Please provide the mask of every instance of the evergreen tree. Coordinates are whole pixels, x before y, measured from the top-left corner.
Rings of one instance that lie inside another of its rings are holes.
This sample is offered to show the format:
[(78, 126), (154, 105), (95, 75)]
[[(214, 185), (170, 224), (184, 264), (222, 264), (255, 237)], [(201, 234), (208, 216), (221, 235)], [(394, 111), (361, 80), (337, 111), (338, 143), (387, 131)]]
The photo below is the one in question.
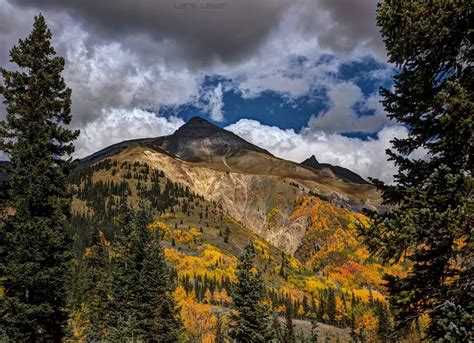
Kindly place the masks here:
[(326, 304), (327, 308), (326, 308), (329, 321), (330, 324), (334, 325), (336, 322), (336, 299), (334, 289), (328, 289), (327, 294), (327, 300)]
[(295, 329), (293, 323), (293, 311), (291, 302), (291, 298), (288, 298), (286, 302), (285, 311), (285, 321), (284, 342), (287, 343), (294, 343), (296, 342)]
[(233, 291), (233, 312), (231, 316), (232, 323), (231, 325), (230, 336), (239, 342), (267, 342), (273, 338), (274, 334), (271, 328), (271, 324), (268, 305), (263, 302), (265, 297), (265, 285), (261, 274), (253, 270), (254, 266), (255, 252), (252, 244), (248, 244), (245, 248), (239, 259), (237, 267), (237, 283)]
[(381, 303), (383, 304), (380, 304), (377, 312), (378, 321), (377, 328), (377, 334), (379, 338), (387, 342), (389, 342), (393, 341), (391, 337), (391, 331), (390, 314), (385, 304)]
[(111, 291), (113, 301), (111, 303), (111, 311), (110, 332), (109, 339), (114, 340), (137, 338), (141, 338), (136, 319), (137, 315), (136, 289), (141, 267), (137, 265), (138, 260), (144, 258), (144, 243), (141, 239), (139, 229), (136, 220), (136, 213), (129, 206), (125, 198), (122, 198), (120, 206), (120, 216), (118, 220), (118, 230), (116, 240), (113, 246), (112, 284)]
[(109, 303), (109, 299), (111, 287), (111, 279), (109, 257), (106, 245), (106, 241), (102, 232), (96, 232), (93, 238), (92, 246), (88, 248), (83, 257), (82, 266), (82, 271), (79, 276), (75, 281), (80, 284), (77, 290), (79, 299), (76, 310), (80, 311), (85, 304), (87, 313), (85, 339), (92, 342), (101, 341), (106, 339), (108, 331)]
[(146, 259), (141, 279), (142, 291), (140, 300), (145, 308), (143, 319), (148, 325), (144, 329), (155, 335), (154, 339), (158, 342), (163, 343), (171, 343), (178, 342), (183, 330), (182, 324), (177, 306), (172, 295), (174, 283), (170, 276), (171, 273), (167, 265), (161, 244), (161, 239), (158, 231), (151, 232), (151, 238), (149, 242), (146, 246)]
[[(472, 338), (472, 314), (474, 309), (473, 272), (471, 240), (473, 215), (472, 206), (473, 136), (474, 128), (473, 113), (474, 107), (473, 30), (474, 14), (472, 1), (406, 1), (386, 0), (378, 8), (378, 21), (390, 61), (398, 67), (393, 89), (382, 89), (383, 103), (390, 118), (408, 128), (408, 137), (395, 139), (388, 153), (398, 168), (394, 186), (376, 180), (377, 187), (381, 190), (385, 203), (397, 205), (390, 212), (376, 215), (371, 230), (362, 230), (370, 251), (393, 263), (404, 257), (411, 265), (408, 277), (387, 277), (397, 329), (408, 327), (423, 314), (428, 314), (431, 320), (428, 335), (432, 340), (468, 341)], [(426, 152), (426, 158), (418, 159), (412, 155), (417, 149)], [(448, 315), (452, 324), (438, 326)], [(457, 328), (451, 333), (449, 327)]]
[(226, 341), (225, 333), (224, 332), (223, 323), (221, 315), (217, 315), (217, 319), (215, 327), (215, 343), (225, 343)]
[(0, 68), (3, 81), (0, 85), (0, 93), (4, 98), (7, 113), (6, 121), (0, 123), (0, 149), (9, 156), (11, 163), (10, 173), (11, 177), (7, 205), (16, 212), (5, 219), (0, 240), (0, 272), (5, 294), (0, 306), (1, 315), (0, 330), (12, 341), (60, 341), (63, 336), (67, 316), (65, 312), (67, 271), (70, 259), (71, 240), (68, 233), (68, 218), (70, 214), (70, 198), (66, 185), (66, 176), (71, 168), (70, 160), (63, 159), (74, 152), (73, 141), (79, 134), (69, 130), (64, 126), (70, 123), (71, 90), (67, 88), (61, 74), (64, 68), (64, 59), (57, 56), (51, 44), (51, 34), (42, 15), (35, 16), (32, 33), (10, 50), (10, 60), (20, 68), (17, 72)]
[(143, 199), (140, 199), (138, 212), (126, 207), (122, 209), (121, 229), (117, 238), (116, 256), (114, 260), (113, 289), (113, 307), (114, 318), (112, 322), (112, 340), (128, 338), (150, 342), (177, 342), (181, 334), (182, 325), (177, 312), (177, 308), (171, 294), (169, 272), (160, 242), (160, 235), (158, 231), (151, 232), (148, 227), (152, 220), (150, 209), (145, 203)]

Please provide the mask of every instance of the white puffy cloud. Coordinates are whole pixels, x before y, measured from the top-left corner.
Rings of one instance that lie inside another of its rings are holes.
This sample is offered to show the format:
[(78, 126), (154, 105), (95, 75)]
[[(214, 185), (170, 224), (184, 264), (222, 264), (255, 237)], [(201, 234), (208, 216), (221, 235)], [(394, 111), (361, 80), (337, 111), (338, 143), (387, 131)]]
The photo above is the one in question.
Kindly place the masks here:
[[(363, 132), (368, 133), (377, 132), (385, 125), (389, 125), (390, 121), (383, 109), (378, 94), (364, 99), (361, 89), (353, 83), (349, 82), (346, 82), (333, 85), (327, 93), (331, 103), (331, 108), (326, 112), (311, 117), (308, 124), (310, 129), (330, 133)], [(359, 116), (353, 108), (358, 102), (362, 110), (372, 110), (374, 113), (370, 115)]]
[(103, 109), (101, 115), (94, 120), (89, 122), (81, 129), (81, 133), (76, 143), (75, 157), (84, 157), (110, 145), (116, 143), (126, 140), (138, 138), (145, 138), (162, 136), (171, 134), (185, 123), (181, 118), (173, 117), (168, 118), (157, 116), (156, 113), (135, 108), (131, 110), (124, 108)]
[(210, 117), (213, 121), (220, 122), (224, 120), (224, 116), (223, 109), (224, 105), (223, 98), (223, 90), (222, 85), (220, 82), (214, 89), (209, 92), (208, 97), (208, 109)]
[(254, 120), (242, 119), (237, 122), (226, 127), (226, 129), (231, 131), (252, 143), (264, 148), (279, 157), (297, 162), (300, 162), (314, 154), (319, 162), (343, 166), (359, 174), (365, 178), (370, 177), (378, 178), (387, 182), (392, 182), (395, 169), (393, 163), (387, 161), (386, 149), (391, 147), (390, 140), (396, 137), (402, 138), (407, 136), (407, 128), (400, 126), (385, 127), (377, 134), (377, 138), (365, 140), (352, 138), (337, 134), (330, 134), (319, 131), (311, 131), (307, 128), (298, 133), (291, 129), (284, 130), (274, 126), (266, 126)]
[(322, 54), (331, 52), (320, 48), (317, 36), (306, 34), (298, 28), (299, 23), (298, 18), (292, 10), (284, 15), (281, 22), (278, 26), (252, 55), (237, 64), (227, 64), (217, 63), (209, 69), (212, 73), (225, 76), (235, 81), (235, 85), (244, 98), (254, 98), (266, 91), (272, 91), (284, 94), (294, 98), (308, 94), (315, 87), (323, 87), (332, 82), (333, 75), (337, 72), (342, 59), (335, 59), (322, 63), (317, 63)]
[(177, 68), (164, 64), (158, 55), (154, 64), (148, 65), (144, 64), (140, 56), (133, 52), (128, 50), (121, 44), (117, 42), (98, 45), (87, 45), (89, 35), (78, 26), (71, 26), (57, 37), (57, 43), (65, 53), (67, 62), (64, 76), (68, 85), (73, 91), (73, 109), (75, 124), (82, 126), (102, 114), (104, 108), (111, 108), (122, 107), (130, 109), (137, 108), (158, 108), (162, 105), (173, 105), (180, 104), (190, 101), (198, 92), (200, 84), (199, 76), (184, 68)]

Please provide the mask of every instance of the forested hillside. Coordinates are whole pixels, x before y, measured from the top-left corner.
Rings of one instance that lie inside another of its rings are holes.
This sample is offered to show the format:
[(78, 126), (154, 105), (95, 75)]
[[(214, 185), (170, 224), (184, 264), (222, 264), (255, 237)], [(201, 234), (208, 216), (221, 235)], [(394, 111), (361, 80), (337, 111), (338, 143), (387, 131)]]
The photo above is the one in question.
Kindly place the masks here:
[[(166, 258), (172, 268), (172, 277), (177, 285), (174, 293), (188, 337), (198, 341), (213, 341), (217, 323), (227, 330), (228, 315), (232, 306), (232, 289), (237, 277), (235, 273), (239, 256), (248, 242), (254, 246), (256, 257), (255, 268), (262, 272), (268, 301), (274, 314), (283, 318), (289, 306), (292, 319), (298, 322), (296, 333), (310, 339), (309, 323), (313, 318), (322, 323), (318, 331), (322, 337), (331, 336), (345, 342), (351, 337), (365, 337), (376, 342), (390, 327), (390, 314), (382, 279), (383, 272), (404, 275), (403, 266), (397, 266), (387, 269), (369, 256), (367, 250), (360, 245), (355, 226), (368, 224), (365, 216), (334, 205), (328, 199), (313, 192), (306, 192), (289, 199), (293, 220), (307, 216), (311, 223), (295, 253), (290, 255), (260, 237), (233, 218), (223, 206), (191, 191), (187, 186), (172, 182), (164, 172), (143, 162), (143, 156), (137, 154), (135, 160), (123, 160), (131, 156), (126, 152), (103, 160), (71, 175), (70, 182), (74, 194), (72, 223), (76, 233), (75, 246), (78, 268), (83, 273), (87, 273), (87, 255), (95, 242), (106, 250), (110, 242), (115, 240), (118, 224), (117, 219), (121, 214), (121, 204), (128, 203), (136, 207), (140, 200), (148, 203), (154, 216), (148, 230), (159, 233)], [(85, 303), (76, 303), (76, 330), (78, 335), (87, 328), (87, 321), (83, 317), (88, 305), (86, 296)], [(274, 208), (266, 215), (270, 230), (274, 219), (280, 215), (279, 208)], [(299, 187), (295, 182), (291, 187)]]

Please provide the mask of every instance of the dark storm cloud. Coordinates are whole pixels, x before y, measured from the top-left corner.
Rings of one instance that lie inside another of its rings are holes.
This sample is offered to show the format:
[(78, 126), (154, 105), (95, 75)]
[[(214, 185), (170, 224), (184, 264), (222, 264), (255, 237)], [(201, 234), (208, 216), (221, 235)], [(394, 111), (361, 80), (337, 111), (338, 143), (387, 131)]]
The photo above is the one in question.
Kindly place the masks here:
[(349, 53), (359, 48), (363, 47), (367, 48), (380, 58), (385, 59), (385, 48), (376, 23), (376, 12), (378, 0), (321, 0), (317, 1), (313, 0), (302, 0), (295, 2), (299, 4), (299, 12), (300, 22), (305, 31), (311, 34), (317, 34), (319, 42), (321, 46), (330, 48), (334, 53)]
[[(364, 43), (374, 48), (383, 53), (385, 49), (379, 33), (379, 29), (376, 25), (376, 11), (378, 0), (360, 0), (356, 1), (350, 0), (322, 0), (321, 5), (329, 11), (333, 20), (338, 24), (337, 28), (337, 32), (342, 34), (346, 40), (341, 40), (340, 48), (345, 49), (352, 49), (358, 44)], [(325, 37), (326, 41), (330, 40), (334, 44), (334, 37)], [(338, 46), (337, 41), (336, 39), (336, 46)]]
[[(182, 53), (199, 62), (210, 63), (216, 58), (226, 62), (232, 62), (238, 60), (252, 52), (260, 44), (279, 21), (286, 8), (291, 4), (291, 0), (136, 0), (132, 1), (128, 0), (10, 0), (10, 3), (25, 7), (34, 7), (40, 9), (66, 11), (75, 19), (87, 25), (87, 30), (113, 40), (121, 40), (131, 35), (145, 34), (155, 41), (162, 42), (168, 40), (176, 41)], [(220, 9), (203, 9), (206, 3), (217, 4), (222, 4)]]
[(25, 11), (29, 14), (21, 17), (17, 17), (16, 9), (8, 5), (0, 3), (1, 7), (0, 12), (0, 66), (7, 66), (9, 59), (9, 51), (11, 47), (17, 43), (19, 38), (25, 36), (29, 33), (33, 19), (33, 14), (29, 11)]
[[(121, 140), (172, 133), (182, 123), (182, 119), (158, 117), (162, 106), (179, 106), (200, 100), (205, 75), (217, 75), (236, 81), (236, 87), (249, 96), (257, 96), (267, 90), (286, 94), (295, 98), (308, 92), (312, 87), (332, 82), (327, 73), (337, 73), (337, 61), (342, 57), (357, 58), (368, 52), (383, 57), (384, 50), (375, 23), (376, 0), (0, 0), (0, 66), (10, 69), (15, 67), (8, 63), (8, 50), (30, 32), (34, 14), (42, 11), (53, 34), (53, 43), (58, 54), (66, 58), (66, 68), (63, 74), (69, 87), (73, 90), (72, 108), (73, 126), (81, 129), (81, 135), (76, 144), (79, 157)], [(213, 102), (218, 118), (222, 110), (222, 95), (218, 87), (207, 95)], [(319, 56), (327, 51), (334, 53), (334, 62), (328, 62), (327, 68), (318, 65)], [(309, 60), (300, 71), (292, 61), (303, 56)], [(221, 9), (207, 10), (199, 8), (205, 3), (224, 4)], [(0, 121), (5, 113), (0, 104)], [(294, 78), (286, 77), (287, 73), (298, 76)]]

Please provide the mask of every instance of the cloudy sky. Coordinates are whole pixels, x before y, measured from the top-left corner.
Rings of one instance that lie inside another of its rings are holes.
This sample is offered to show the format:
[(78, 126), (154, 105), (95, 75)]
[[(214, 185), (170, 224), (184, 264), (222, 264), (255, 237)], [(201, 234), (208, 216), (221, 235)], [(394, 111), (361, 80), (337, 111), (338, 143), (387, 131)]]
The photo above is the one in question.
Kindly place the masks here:
[[(65, 80), (73, 91), (73, 126), (81, 129), (81, 135), (77, 142), (76, 157), (83, 157), (101, 148), (126, 139), (159, 136), (172, 133), (192, 116), (200, 115), (281, 157), (299, 162), (314, 154), (319, 161), (345, 166), (361, 174), (391, 181), (394, 168), (386, 160), (385, 149), (389, 147), (391, 138), (406, 135), (406, 129), (389, 121), (381, 105), (378, 90), (380, 86), (390, 87), (394, 68), (386, 63), (386, 53), (375, 23), (376, 0), (133, 0), (0, 0), (0, 66), (11, 68), (7, 51), (30, 31), (34, 15), (40, 11), (44, 14), (52, 31), (57, 52), (66, 58)], [(0, 107), (0, 117), (4, 116), (4, 109)]]

